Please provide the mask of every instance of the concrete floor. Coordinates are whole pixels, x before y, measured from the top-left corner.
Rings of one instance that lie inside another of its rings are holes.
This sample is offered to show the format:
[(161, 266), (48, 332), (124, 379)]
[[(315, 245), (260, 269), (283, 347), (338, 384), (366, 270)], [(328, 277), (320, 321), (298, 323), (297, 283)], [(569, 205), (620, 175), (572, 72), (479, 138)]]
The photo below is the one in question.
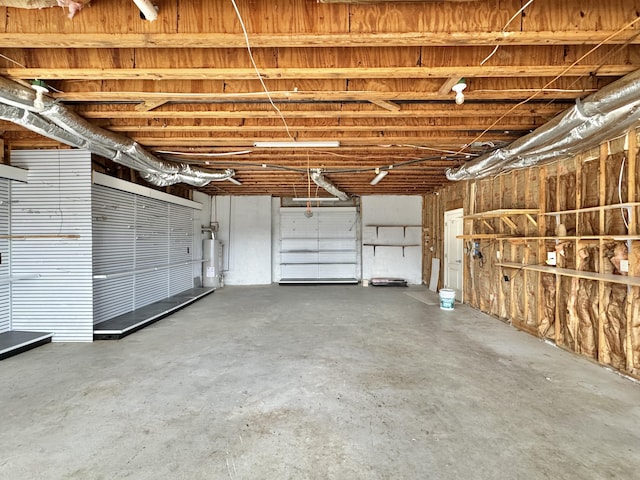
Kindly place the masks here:
[(640, 385), (559, 349), (462, 305), (448, 313), (415, 298), (429, 298), (424, 289), (346, 286), (226, 287), (182, 311), (120, 341), (85, 344), (51, 344), (0, 363), (0, 479), (228, 479), (347, 479), (628, 479), (640, 477)]

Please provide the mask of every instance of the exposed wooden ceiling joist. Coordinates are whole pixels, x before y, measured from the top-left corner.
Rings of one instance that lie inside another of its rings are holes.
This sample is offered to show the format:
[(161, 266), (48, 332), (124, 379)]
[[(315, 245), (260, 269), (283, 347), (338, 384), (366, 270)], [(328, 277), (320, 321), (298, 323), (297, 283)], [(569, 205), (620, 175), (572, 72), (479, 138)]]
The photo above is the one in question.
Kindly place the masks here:
[[(640, 44), (640, 38), (636, 30), (623, 31), (617, 34), (612, 30), (569, 30), (563, 31), (494, 31), (460, 32), (382, 32), (370, 33), (366, 32), (348, 33), (283, 33), (279, 34), (259, 33), (251, 33), (251, 45), (256, 48), (299, 47), (303, 48), (330, 47), (418, 47), (427, 45), (461, 47), (465, 46), (524, 45), (596, 45), (604, 41), (609, 45)], [(244, 36), (239, 33), (221, 33), (215, 32), (187, 33), (67, 33), (63, 37), (55, 33), (30, 33), (8, 32), (1, 35), (0, 46), (4, 48), (106, 48), (245, 48), (246, 44)]]
[[(536, 0), (507, 24), (524, 3), (520, 0), (482, 0), (467, 2), (317, 2), (313, 0), (237, 0), (260, 75), (281, 115), (272, 108), (249, 60), (246, 42), (231, 2), (200, 0), (161, 3), (157, 22), (144, 22), (132, 1), (99, 0), (69, 20), (61, 9), (25, 10), (1, 7), (0, 42), (0, 74), (26, 83), (35, 78), (47, 81), (57, 102), (65, 102), (92, 123), (132, 137), (153, 151), (170, 150), (194, 155), (157, 155), (211, 169), (234, 168), (243, 185), (221, 182), (202, 189), (210, 193), (292, 195), (307, 188), (306, 167), (327, 169), (330, 180), (350, 194), (424, 193), (446, 183), (443, 170), (521, 136), (552, 118), (569, 104), (640, 67), (640, 0)], [(253, 140), (289, 139), (287, 131), (296, 139), (338, 139), (342, 145), (336, 149), (255, 149)], [(4, 121), (0, 125), (5, 143), (12, 148), (51, 146), (56, 143)], [(462, 76), (468, 81), (464, 105), (455, 105), (450, 87)], [(369, 185), (376, 167), (395, 167), (379, 185)], [(216, 157), (242, 150), (242, 155)], [(499, 49), (484, 63), (497, 45)]]
[[(352, 68), (260, 68), (260, 74), (263, 79), (377, 79), (420, 78), (446, 78), (456, 75), (467, 77), (552, 77), (562, 75), (573, 77), (588, 75), (609, 76), (621, 76), (636, 70), (636, 65), (623, 64), (617, 65), (577, 65), (567, 72), (565, 66), (542, 65), (484, 66), (423, 67), (374, 67)], [(256, 76), (255, 70), (248, 68), (91, 68), (26, 68), (0, 67), (0, 75), (17, 79), (37, 79), (54, 80), (60, 79), (73, 80), (86, 80), (98, 78), (113, 79), (178, 80), (253, 80)]]

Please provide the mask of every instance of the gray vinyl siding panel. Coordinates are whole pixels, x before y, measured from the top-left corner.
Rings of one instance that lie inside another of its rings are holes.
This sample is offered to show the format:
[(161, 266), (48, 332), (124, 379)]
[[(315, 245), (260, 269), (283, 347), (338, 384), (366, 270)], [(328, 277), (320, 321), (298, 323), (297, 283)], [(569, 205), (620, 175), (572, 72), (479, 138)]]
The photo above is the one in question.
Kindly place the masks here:
[(78, 238), (28, 238), (23, 240), (15, 239), (11, 241), (11, 277), (28, 278), (12, 283), (12, 329), (17, 330), (54, 332), (53, 341), (91, 341), (93, 336), (92, 320), (93, 314), (92, 273), (91, 182), (91, 158), (89, 152), (77, 150), (12, 151), (12, 164), (29, 170), (28, 183), (14, 182), (11, 189), (10, 218), (12, 235), (78, 235)]
[[(10, 240), (5, 238), (0, 238), (0, 333), (6, 332), (11, 330), (11, 287), (9, 279), (11, 274), (10, 265)], [(0, 179), (0, 235), (9, 235), (10, 231), (10, 210), (9, 205), (10, 185), (10, 181), (6, 179)]]
[[(168, 203), (155, 199), (136, 196), (136, 217), (135, 270), (141, 270), (149, 268), (157, 268), (169, 265), (168, 259), (169, 233)], [(135, 308), (137, 309), (168, 297), (169, 272), (167, 267), (155, 271), (136, 274), (135, 281)]]
[(99, 185), (93, 185), (94, 209), (93, 213), (94, 231), (94, 275), (107, 275), (107, 278), (94, 278), (94, 323), (98, 323), (161, 300), (193, 287), (193, 250), (194, 212), (191, 208)]
[[(135, 205), (132, 201), (131, 194), (108, 188), (94, 185), (93, 190), (93, 266), (95, 275), (121, 274), (133, 270), (135, 255), (134, 247), (135, 241)], [(135, 308), (134, 297), (134, 283), (133, 275), (111, 279), (94, 279), (94, 324), (128, 312)]]
[(195, 210), (184, 206), (169, 204), (169, 211), (170, 224), (169, 231), (169, 264), (185, 263), (182, 265), (177, 265), (169, 270), (169, 290), (168, 295), (171, 296), (193, 287), (193, 266), (191, 262), (195, 259), (193, 245), (194, 240), (193, 231), (194, 220), (196, 219)]

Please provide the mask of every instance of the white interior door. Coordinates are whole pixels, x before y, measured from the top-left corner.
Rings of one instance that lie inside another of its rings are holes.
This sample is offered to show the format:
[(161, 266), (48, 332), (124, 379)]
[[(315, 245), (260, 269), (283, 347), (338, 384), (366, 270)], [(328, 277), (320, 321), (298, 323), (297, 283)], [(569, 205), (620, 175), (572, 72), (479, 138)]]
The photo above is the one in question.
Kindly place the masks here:
[(445, 238), (444, 253), (444, 284), (445, 288), (456, 290), (456, 299), (461, 302), (463, 298), (463, 240), (455, 237), (463, 234), (463, 209), (445, 211), (444, 226), (444, 234)]

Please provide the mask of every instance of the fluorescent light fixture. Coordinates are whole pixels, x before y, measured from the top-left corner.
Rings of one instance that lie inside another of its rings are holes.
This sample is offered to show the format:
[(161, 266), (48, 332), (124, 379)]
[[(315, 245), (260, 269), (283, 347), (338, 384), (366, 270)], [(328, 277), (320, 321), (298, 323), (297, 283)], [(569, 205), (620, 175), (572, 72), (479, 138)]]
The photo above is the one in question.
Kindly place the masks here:
[(241, 186), (242, 184), (241, 182), (236, 179), (232, 177), (230, 177), (226, 179), (228, 180), (228, 181), (236, 185)]
[(253, 143), (255, 148), (335, 148), (340, 146), (340, 141), (257, 141)]
[(304, 197), (302, 198), (292, 198), (292, 201), (297, 202), (331, 202), (340, 201), (340, 199), (336, 197), (314, 197), (316, 198), (308, 197)]
[(371, 185), (375, 185), (377, 184), (389, 173), (388, 170), (381, 170), (383, 171), (379, 171), (376, 176), (372, 179), (370, 183)]

